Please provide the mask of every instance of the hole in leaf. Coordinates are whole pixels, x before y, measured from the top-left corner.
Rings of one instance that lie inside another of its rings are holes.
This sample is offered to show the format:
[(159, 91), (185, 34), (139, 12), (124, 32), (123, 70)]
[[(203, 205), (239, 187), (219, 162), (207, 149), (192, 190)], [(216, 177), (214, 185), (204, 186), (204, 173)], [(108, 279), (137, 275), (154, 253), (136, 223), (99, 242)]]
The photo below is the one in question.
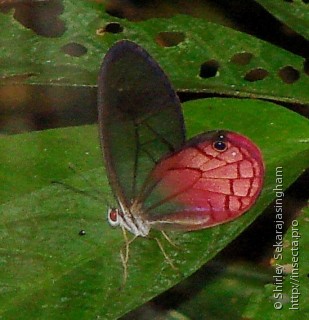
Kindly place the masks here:
[(286, 2), (293, 3), (293, 0), (283, 0)]
[(304, 3), (307, 4), (309, 3), (309, 0), (303, 0)]
[(199, 76), (202, 78), (208, 78), (216, 76), (219, 68), (219, 63), (215, 60), (213, 59), (206, 62), (205, 62), (201, 65), (200, 72)]
[(87, 48), (80, 44), (73, 42), (71, 43), (69, 43), (61, 47), (61, 51), (65, 53), (66, 54), (71, 55), (69, 56), (79, 57), (87, 53)]
[(112, 23), (109, 23), (104, 27), (97, 30), (97, 34), (100, 35), (102, 35), (107, 32), (110, 33), (116, 34), (117, 33), (121, 33), (123, 31), (123, 27), (119, 23), (115, 22), (110, 22)]
[(254, 55), (248, 52), (240, 52), (242, 53), (238, 53), (233, 56), (230, 61), (235, 64), (240, 65), (245, 65), (249, 64), (253, 56)]
[(60, 37), (65, 31), (65, 23), (57, 17), (63, 12), (63, 6), (60, 0), (54, 0), (53, 1), (39, 2), (31, 2), (19, 4), (14, 4), (15, 11), (14, 16), (15, 19), (20, 22), (23, 26), (32, 30), (37, 34), (46, 37)]
[(250, 82), (252, 82), (262, 80), (268, 76), (268, 71), (262, 68), (251, 69), (245, 76), (244, 79)]
[(304, 64), (304, 70), (305, 74), (309, 75), (309, 59), (305, 59)]
[(182, 32), (160, 32), (156, 37), (156, 39), (155, 39), (158, 44), (163, 47), (170, 47), (178, 45), (179, 43), (184, 41), (185, 39), (185, 34)]
[(294, 68), (291, 66), (286, 66), (279, 70), (278, 74), (279, 76), (283, 81), (284, 82), (288, 84), (291, 84), (298, 80), (300, 76), (299, 71)]

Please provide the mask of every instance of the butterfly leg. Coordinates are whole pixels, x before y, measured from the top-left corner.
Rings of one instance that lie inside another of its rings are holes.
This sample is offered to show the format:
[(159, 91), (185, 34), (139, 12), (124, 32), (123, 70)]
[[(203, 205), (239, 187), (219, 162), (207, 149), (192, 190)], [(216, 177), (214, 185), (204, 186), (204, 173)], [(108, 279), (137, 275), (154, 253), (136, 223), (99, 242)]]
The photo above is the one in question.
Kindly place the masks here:
[(168, 256), (163, 247), (159, 239), (158, 238), (154, 238), (156, 241), (159, 247), (167, 262), (168, 262), (172, 269), (177, 270), (175, 271), (179, 271), (179, 269), (173, 264), (172, 259)]
[(123, 226), (122, 229), (121, 227), (122, 231), (125, 243), (124, 242), (124, 246), (120, 251), (120, 257), (122, 262), (123, 268), (123, 276), (122, 289), (125, 285), (127, 280), (128, 274), (128, 269), (129, 251), (129, 247), (132, 242), (138, 237), (136, 236), (135, 236), (131, 239), (129, 241), (126, 230)]
[(122, 284), (120, 288), (122, 290), (125, 286), (127, 279), (128, 274), (127, 267), (127, 262), (125, 256), (122, 249), (121, 251), (120, 249), (120, 257), (122, 262), (123, 270), (123, 277)]
[(181, 247), (180, 247), (172, 241), (170, 237), (163, 231), (161, 229), (161, 232), (164, 237), (173, 247), (177, 249), (181, 249)]

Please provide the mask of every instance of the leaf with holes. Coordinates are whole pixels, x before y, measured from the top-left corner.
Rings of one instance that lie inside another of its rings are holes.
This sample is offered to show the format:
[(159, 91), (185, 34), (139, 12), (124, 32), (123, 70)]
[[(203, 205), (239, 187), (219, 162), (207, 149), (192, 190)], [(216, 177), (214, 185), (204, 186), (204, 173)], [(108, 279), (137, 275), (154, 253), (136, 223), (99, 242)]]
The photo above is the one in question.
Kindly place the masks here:
[[(207, 92), (246, 97), (265, 98), (277, 101), (295, 102), (304, 104), (309, 102), (309, 78), (304, 64), (305, 59), (246, 34), (201, 19), (183, 15), (178, 15), (168, 19), (159, 18), (136, 22), (117, 18), (108, 14), (103, 5), (81, 0), (65, 0), (61, 3), (55, 2), (48, 19), (41, 18), (46, 24), (38, 31), (36, 25), (27, 25), (20, 17), (20, 9), (0, 13), (0, 37), (1, 41), (0, 64), (1, 69), (0, 80), (2, 84), (21, 83), (82, 86), (95, 86), (100, 63), (103, 56), (114, 42), (123, 38), (130, 39), (141, 45), (154, 57), (169, 76), (175, 88), (180, 91)], [(48, 11), (48, 4), (43, 4), (37, 10), (42, 14), (39, 10)]]
[[(54, 319), (94, 318), (115, 319), (169, 288), (197, 270), (243, 231), (274, 199), (275, 168), (281, 165), (284, 169), (284, 190), (308, 167), (309, 146), (308, 135), (309, 131), (308, 120), (292, 112), (268, 102), (232, 99), (207, 99), (184, 104), (185, 118), (190, 137), (207, 130), (219, 128), (239, 132), (248, 136), (261, 148), (266, 164), (266, 176), (265, 187), (255, 207), (240, 218), (230, 223), (201, 231), (185, 233), (169, 233), (181, 249), (175, 249), (162, 239), (166, 251), (181, 272), (176, 272), (167, 264), (156, 243), (151, 239), (137, 239), (131, 244), (127, 283), (124, 289), (119, 291), (122, 273), (119, 251), (123, 244), (122, 232), (111, 229), (106, 222), (107, 203), (113, 200), (104, 170), (100, 167), (101, 159), (96, 127), (86, 127), (60, 129), (1, 138), (1, 155), (10, 150), (10, 158), (4, 156), (0, 170), (2, 176), (6, 170), (6, 190), (0, 190), (8, 199), (0, 207), (1, 262), (0, 267), (0, 315), (4, 319), (18, 319), (23, 309), (23, 320), (43, 318)], [(58, 179), (69, 177), (61, 182), (85, 191), (77, 193), (58, 184), (46, 185), (50, 178), (49, 170), (57, 172)], [(81, 167), (82, 174), (70, 175), (64, 169), (70, 162)], [(94, 185), (99, 189), (99, 202), (86, 195), (93, 194)], [(18, 187), (20, 182), (24, 184), (26, 180), (27, 184), (24, 193)], [(9, 161), (19, 158), (18, 166), (13, 166)], [(36, 168), (34, 159), (43, 159)], [(58, 145), (50, 145), (54, 138)], [(8, 197), (8, 192), (15, 196)]]

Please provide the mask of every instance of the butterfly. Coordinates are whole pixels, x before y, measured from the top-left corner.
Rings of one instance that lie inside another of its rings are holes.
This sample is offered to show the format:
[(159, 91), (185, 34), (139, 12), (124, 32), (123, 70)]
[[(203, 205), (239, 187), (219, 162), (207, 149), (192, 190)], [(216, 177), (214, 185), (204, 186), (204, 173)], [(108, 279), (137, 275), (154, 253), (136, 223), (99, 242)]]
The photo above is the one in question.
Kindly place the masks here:
[(108, 178), (119, 207), (108, 209), (108, 220), (111, 226), (119, 226), (136, 236), (147, 237), (151, 229), (190, 231), (207, 228), (230, 221), (240, 216), (251, 208), (261, 192), (265, 170), (261, 152), (257, 146), (248, 138), (238, 133), (225, 130), (216, 130), (203, 133), (186, 141), (184, 121), (180, 101), (168, 78), (154, 59), (140, 46), (128, 40), (121, 40), (111, 47), (105, 56), (99, 72), (98, 85), (98, 107), (100, 140)]

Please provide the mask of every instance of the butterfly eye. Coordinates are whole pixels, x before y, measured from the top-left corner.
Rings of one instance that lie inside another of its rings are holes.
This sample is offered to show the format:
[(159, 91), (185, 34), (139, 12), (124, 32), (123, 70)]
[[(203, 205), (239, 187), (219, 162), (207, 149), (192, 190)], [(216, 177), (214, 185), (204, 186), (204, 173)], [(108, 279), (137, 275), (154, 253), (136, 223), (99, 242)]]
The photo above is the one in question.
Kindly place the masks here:
[(213, 148), (217, 151), (222, 152), (226, 150), (227, 149), (227, 145), (226, 142), (219, 140), (217, 142), (216, 140), (213, 144)]
[(115, 227), (119, 225), (119, 214), (118, 209), (112, 208), (111, 207), (108, 211), (108, 221), (111, 226)]

